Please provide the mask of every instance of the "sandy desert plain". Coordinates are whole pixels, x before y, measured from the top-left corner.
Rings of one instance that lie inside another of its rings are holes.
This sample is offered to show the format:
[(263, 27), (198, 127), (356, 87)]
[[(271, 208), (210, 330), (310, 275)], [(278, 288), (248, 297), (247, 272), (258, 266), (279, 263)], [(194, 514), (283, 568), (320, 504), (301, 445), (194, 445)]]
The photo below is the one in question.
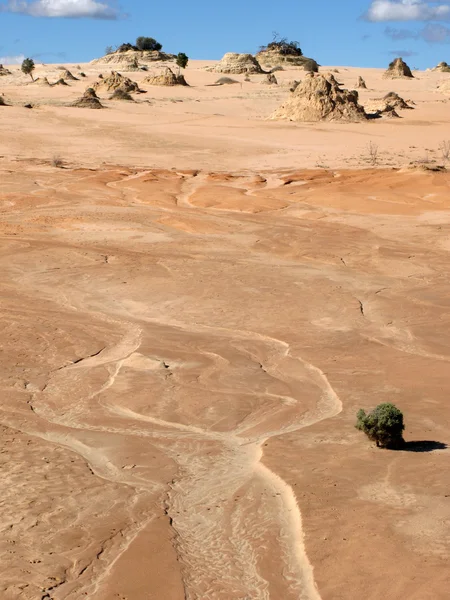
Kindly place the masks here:
[[(204, 69), (211, 61), (190, 61), (185, 75), (190, 87), (141, 86), (148, 93), (134, 95), (136, 102), (118, 102), (99, 92), (105, 111), (68, 107), (108, 67), (90, 64), (66, 65), (76, 76), (82, 69), (87, 77), (56, 87), (36, 85), (15, 66), (0, 82), (0, 90), (8, 106), (0, 107), (1, 395), (0, 599), (5, 600), (361, 600), (442, 600), (450, 598), (449, 364), (450, 358), (450, 177), (442, 145), (450, 139), (450, 96), (436, 89), (450, 74), (420, 71), (410, 80), (384, 80), (383, 70), (338, 67), (335, 76), (349, 90), (361, 74), (369, 87), (359, 95), (362, 105), (393, 90), (414, 103), (414, 110), (401, 111), (401, 118), (352, 123), (300, 123), (267, 119), (289, 94), (288, 81), (306, 77), (299, 69), (277, 72), (278, 86), (262, 85), (263, 74), (233, 85), (209, 87), (219, 76)], [(380, 450), (353, 426), (358, 408), (371, 409), (381, 402), (393, 402), (405, 413), (407, 446), (401, 451)], [(57, 65), (36, 65), (35, 77), (58, 80)], [(123, 73), (139, 83), (148, 72)], [(370, 157), (369, 145), (378, 149), (376, 160)]]

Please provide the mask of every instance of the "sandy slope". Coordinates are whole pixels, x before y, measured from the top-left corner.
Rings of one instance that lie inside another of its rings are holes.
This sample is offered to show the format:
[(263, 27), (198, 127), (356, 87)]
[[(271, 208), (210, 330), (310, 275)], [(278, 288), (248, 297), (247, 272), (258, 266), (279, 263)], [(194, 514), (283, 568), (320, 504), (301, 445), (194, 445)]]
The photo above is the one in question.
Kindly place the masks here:
[[(391, 150), (386, 160), (404, 164), (417, 159), (422, 148), (435, 149), (446, 135), (443, 97), (433, 91), (435, 73), (420, 74), (419, 81), (386, 84), (375, 71), (363, 73), (370, 85), (403, 91), (418, 104), (400, 122), (315, 126), (263, 121), (287, 90), (268, 90), (256, 83), (236, 88), (208, 88), (201, 84), (216, 77), (193, 66), (187, 74), (197, 87), (187, 90), (151, 89), (151, 105), (108, 104), (108, 111), (78, 110), (56, 105), (80, 94), (85, 82), (61, 89), (24, 85), (17, 75), (0, 84), (9, 100), (42, 102), (40, 108), (7, 107), (0, 112), (0, 163), (1, 359), (0, 363), (2, 472), (0, 597), (7, 599), (177, 600), (182, 599), (352, 600), (358, 598), (444, 600), (449, 590), (450, 516), (447, 479), (449, 415), (449, 174), (412, 169), (367, 169), (355, 152), (377, 135), (380, 147), (406, 150), (403, 158)], [(405, 411), (409, 444), (404, 452), (377, 451), (353, 426), (356, 410), (392, 400)], [(57, 169), (48, 164), (56, 149), (69, 168)], [(308, 170), (320, 155), (336, 168)], [(354, 81), (356, 70), (339, 68), (343, 81)], [(352, 150), (358, 171), (343, 168)]]

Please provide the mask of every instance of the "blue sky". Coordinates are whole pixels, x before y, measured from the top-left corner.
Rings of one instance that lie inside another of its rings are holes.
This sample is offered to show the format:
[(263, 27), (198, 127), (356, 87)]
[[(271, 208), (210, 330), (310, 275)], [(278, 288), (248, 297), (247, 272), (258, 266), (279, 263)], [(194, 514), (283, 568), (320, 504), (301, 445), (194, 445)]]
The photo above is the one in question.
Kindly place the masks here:
[(38, 62), (85, 62), (102, 55), (106, 46), (134, 40), (140, 35), (155, 37), (169, 53), (185, 52), (194, 59), (219, 59), (227, 51), (256, 53), (258, 46), (271, 41), (273, 30), (290, 40), (297, 40), (305, 55), (314, 57), (320, 64), (383, 67), (395, 56), (402, 55), (412, 67), (427, 68), (445, 60), (450, 63), (450, 1), (403, 0), (286, 0), (276, 6), (263, 0), (228, 0), (221, 2), (206, 0), (155, 2), (143, 0), (0, 0), (0, 62), (20, 61), (23, 56), (31, 56)]

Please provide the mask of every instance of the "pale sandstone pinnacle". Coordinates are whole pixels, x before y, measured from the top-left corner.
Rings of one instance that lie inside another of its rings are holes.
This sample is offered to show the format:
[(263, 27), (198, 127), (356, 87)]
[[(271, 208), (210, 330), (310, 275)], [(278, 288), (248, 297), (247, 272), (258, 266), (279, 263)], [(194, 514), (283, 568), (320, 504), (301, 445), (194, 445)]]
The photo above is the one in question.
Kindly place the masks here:
[(181, 74), (175, 74), (168, 66), (163, 73), (158, 75), (149, 75), (142, 81), (151, 85), (168, 86), (175, 86), (177, 85), (186, 86), (188, 85), (183, 75)]
[(66, 69), (62, 74), (61, 77), (62, 79), (67, 80), (77, 81), (79, 79), (73, 75), (70, 71)]
[(408, 78), (410, 79), (414, 77), (408, 65), (404, 62), (402, 58), (395, 58), (390, 64), (388, 68), (384, 74), (383, 73), (383, 78), (387, 79), (391, 79)]
[(81, 97), (72, 104), (73, 107), (84, 108), (96, 109), (100, 109), (104, 108), (99, 99), (95, 91), (92, 87), (88, 87), (85, 91), (82, 97)]
[(208, 68), (209, 71), (228, 74), (242, 74), (246, 73), (251, 74), (263, 73), (263, 70), (256, 58), (249, 54), (227, 53), (223, 57), (220, 62), (213, 66)]
[(34, 84), (42, 86), (49, 86), (51, 85), (48, 80), (47, 77), (41, 77), (43, 78), (38, 78), (33, 81)]
[(115, 71), (112, 71), (110, 75), (102, 78), (94, 83), (91, 87), (95, 90), (104, 89), (107, 91), (113, 91), (120, 88), (127, 92), (135, 92), (139, 91), (139, 86), (137, 83)]
[(365, 80), (360, 76), (359, 76), (355, 87), (361, 89), (367, 89), (367, 86)]
[(271, 119), (288, 119), (294, 121), (316, 122), (321, 121), (347, 121), (351, 122), (362, 121), (368, 118), (363, 107), (358, 102), (358, 92), (340, 88), (334, 76), (330, 74), (325, 76), (321, 74), (315, 75), (310, 73), (305, 78), (294, 90), (287, 101), (275, 111)]

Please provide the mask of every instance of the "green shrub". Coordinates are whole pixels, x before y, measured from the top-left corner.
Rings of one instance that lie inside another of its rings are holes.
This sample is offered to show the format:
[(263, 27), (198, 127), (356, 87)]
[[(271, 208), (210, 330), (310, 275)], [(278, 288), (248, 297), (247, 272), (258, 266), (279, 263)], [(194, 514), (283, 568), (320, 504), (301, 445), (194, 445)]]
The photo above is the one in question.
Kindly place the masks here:
[(126, 52), (132, 50), (132, 51), (136, 51), (138, 50), (137, 46), (133, 45), (129, 43), (123, 43), (117, 47), (116, 51), (122, 53), (122, 52)]
[(402, 412), (394, 405), (390, 403), (383, 403), (367, 414), (363, 409), (358, 410), (356, 428), (364, 432), (371, 440), (376, 442), (377, 447), (392, 448), (399, 448), (404, 444), (403, 433), (404, 429), (403, 416)]
[(189, 60), (188, 56), (185, 53), (181, 52), (179, 54), (178, 52), (176, 59), (176, 63), (179, 68), (186, 68), (187, 65)]
[(159, 51), (162, 49), (162, 45), (153, 38), (140, 36), (136, 40), (136, 46), (139, 50), (144, 51), (142, 50), (151, 51)]
[(32, 58), (25, 58), (22, 63), (21, 68), (21, 69), (23, 73), (28, 75), (28, 73), (33, 81), (33, 77), (32, 73), (35, 68), (35, 64)]

